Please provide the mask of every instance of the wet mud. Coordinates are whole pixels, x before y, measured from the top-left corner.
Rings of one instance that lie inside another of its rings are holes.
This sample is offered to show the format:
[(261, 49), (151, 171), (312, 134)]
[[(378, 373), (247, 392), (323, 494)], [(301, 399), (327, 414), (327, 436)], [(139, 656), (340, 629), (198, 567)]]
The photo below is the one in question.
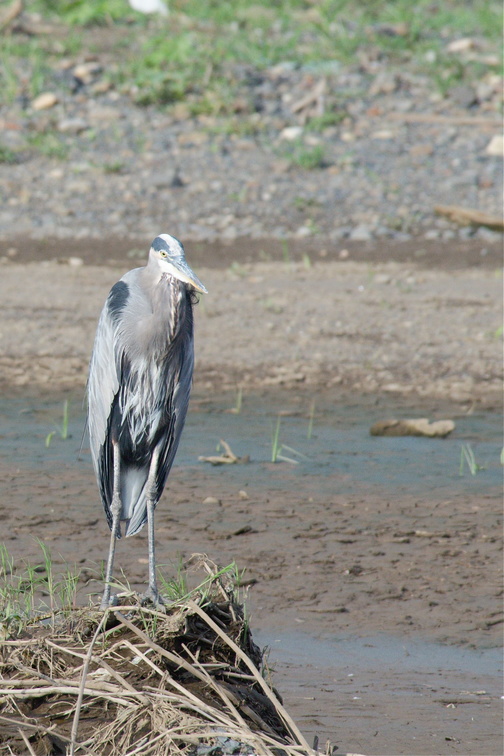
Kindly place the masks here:
[[(500, 420), (497, 413), (435, 401), (420, 403), (396, 397), (335, 397), (334, 393), (269, 390), (244, 396), (238, 413), (233, 391), (210, 396), (195, 390), (179, 455), (156, 514), (157, 557), (168, 576), (196, 551), (224, 565), (235, 559), (243, 573), (250, 621), (259, 641), (271, 647), (270, 662), (287, 707), (309, 738), (330, 739), (341, 751), (380, 754), (498, 754), (501, 750), (499, 653), (502, 591), (501, 570)], [(62, 396), (7, 397), (0, 404), (2, 458), (0, 464), (2, 539), (16, 559), (40, 560), (36, 536), (50, 545), (56, 565), (75, 562), (83, 570), (78, 600), (84, 602), (100, 593), (99, 572), (108, 547), (108, 532), (99, 501), (88, 453), (81, 392), (70, 395), (68, 438), (63, 441), (57, 428), (62, 421)], [(368, 430), (375, 420), (390, 416), (409, 417), (420, 412), (432, 418), (452, 417), (457, 428), (448, 439), (371, 438)], [(117, 566), (135, 589), (144, 590), (147, 568), (147, 533), (119, 542)], [(219, 440), (224, 438), (237, 456), (251, 458), (247, 464), (212, 466), (198, 457), (219, 454)], [(272, 461), (272, 436), (280, 417), (281, 454), (296, 462)], [(473, 476), (465, 465), (461, 470), (461, 448), (470, 444), (479, 468)], [(56, 430), (47, 449), (46, 437)]]

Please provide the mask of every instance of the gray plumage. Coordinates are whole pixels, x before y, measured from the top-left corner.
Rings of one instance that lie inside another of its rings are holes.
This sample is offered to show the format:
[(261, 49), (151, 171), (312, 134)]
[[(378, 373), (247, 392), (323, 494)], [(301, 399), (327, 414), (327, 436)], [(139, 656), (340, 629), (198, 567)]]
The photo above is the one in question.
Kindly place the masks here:
[(186, 263), (182, 245), (173, 237), (163, 233), (152, 242), (147, 266), (129, 271), (111, 289), (99, 319), (90, 366), (87, 392), (88, 404), (88, 420), (91, 454), (103, 505), (111, 533), (111, 542), (102, 607), (109, 604), (115, 540), (121, 537), (121, 523), (126, 536), (135, 535), (149, 520), (149, 590), (146, 597), (159, 602), (155, 579), (153, 512), (163, 490), (177, 450), (187, 411), (193, 371), (193, 318), (192, 307), (194, 291), (206, 292), (205, 288)]

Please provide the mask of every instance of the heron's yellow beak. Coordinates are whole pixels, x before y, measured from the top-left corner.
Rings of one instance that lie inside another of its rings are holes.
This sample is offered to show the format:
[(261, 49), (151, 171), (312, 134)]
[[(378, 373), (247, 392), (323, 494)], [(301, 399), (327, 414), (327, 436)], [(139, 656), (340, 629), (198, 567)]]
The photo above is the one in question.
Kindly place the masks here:
[(183, 257), (176, 259), (171, 259), (168, 264), (171, 270), (170, 271), (172, 275), (183, 282), (192, 286), (193, 288), (202, 293), (208, 293), (206, 288), (189, 266)]

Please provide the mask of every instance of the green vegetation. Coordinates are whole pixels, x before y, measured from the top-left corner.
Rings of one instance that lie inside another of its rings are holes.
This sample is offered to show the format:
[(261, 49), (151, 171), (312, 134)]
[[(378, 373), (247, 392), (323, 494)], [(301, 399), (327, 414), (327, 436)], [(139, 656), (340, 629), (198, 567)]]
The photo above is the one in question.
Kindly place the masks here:
[(4, 145), (0, 144), (0, 163), (7, 164), (15, 164), (18, 160), (17, 154), (13, 150), (9, 148)]
[(36, 538), (42, 552), (42, 562), (35, 565), (23, 564), (20, 568), (15, 562), (4, 544), (0, 542), (0, 634), (4, 636), (19, 633), (27, 623), (42, 615), (53, 615), (57, 612), (68, 612), (74, 608), (79, 572), (75, 566), (71, 567), (67, 564), (60, 574), (55, 570), (51, 554), (47, 546)]
[(293, 448), (285, 444), (280, 442), (280, 430), (281, 418), (278, 414), (276, 426), (272, 430), (271, 461), (274, 463), (281, 461), (288, 462), (295, 465), (299, 463), (299, 459), (294, 459), (293, 456), (288, 457), (283, 454), (283, 450), (287, 450), (292, 455), (301, 459), (308, 459), (305, 455)]
[(68, 400), (65, 400), (63, 404), (63, 410), (62, 421), (60, 425), (55, 425), (55, 430), (50, 432), (46, 437), (45, 442), (46, 449), (49, 447), (54, 436), (57, 432), (62, 440), (66, 440), (68, 437), (68, 427), (69, 421), (68, 404)]
[(461, 476), (464, 474), (464, 468), (466, 464), (471, 475), (474, 476), (480, 471), (485, 469), (485, 467), (480, 465), (476, 462), (475, 456), (471, 446), (468, 442), (467, 444), (462, 444), (461, 448), (459, 472)]
[(49, 158), (55, 158), (60, 160), (64, 160), (68, 157), (69, 147), (62, 136), (52, 131), (46, 131), (30, 135), (28, 141), (31, 147), (39, 152), (43, 155)]
[(307, 170), (311, 170), (323, 167), (325, 163), (324, 158), (324, 145), (319, 145), (309, 146), (304, 144), (302, 140), (300, 139), (287, 144), (282, 150), (282, 156), (288, 159), (292, 166), (301, 168)]
[[(7, 103), (22, 95), (33, 97), (48, 87), (63, 86), (56, 62), (63, 57), (104, 50), (110, 56), (106, 75), (138, 104), (167, 106), (183, 100), (193, 115), (208, 114), (230, 117), (255, 114), (255, 103), (248, 101), (243, 84), (276, 65), (305, 68), (308, 75), (330, 75), (341, 65), (357, 63), (360, 53), (370, 53), (399, 65), (408, 64), (414, 71), (428, 75), (442, 93), (457, 83), (471, 81), (483, 72), (500, 68), (496, 63), (449, 54), (445, 49), (450, 40), (462, 37), (485, 38), (488, 50), (498, 55), (502, 28), (500, 3), (484, 0), (471, 2), (420, 0), (413, 4), (408, 0), (277, 0), (273, 3), (262, 0), (231, 0), (225, 4), (216, 0), (171, 0), (169, 17), (145, 16), (132, 10), (125, 0), (27, 0), (26, 11), (40, 13), (45, 21), (57, 25), (54, 34), (4, 35), (0, 88)], [(306, 128), (317, 131), (338, 123), (345, 113), (329, 103), (327, 114), (309, 121)], [(107, 26), (107, 39), (98, 37), (93, 27)], [(249, 128), (255, 134), (257, 123)], [(306, 160), (317, 162), (316, 155)]]
[[(63, 565), (56, 569), (49, 547), (37, 537), (36, 541), (42, 553), (42, 560), (34, 565), (26, 562), (17, 565), (4, 543), (0, 543), (0, 638), (17, 636), (29, 625), (34, 625), (51, 618), (66, 616), (77, 608), (76, 598), (80, 572), (76, 565)], [(244, 571), (240, 571), (235, 562), (221, 568), (214, 566), (210, 570), (210, 561), (195, 554), (186, 566), (179, 562), (176, 577), (168, 579), (159, 568), (160, 591), (167, 602), (183, 603), (192, 598), (206, 600), (216, 582), (225, 581), (236, 594), (244, 581)], [(120, 591), (123, 604), (131, 598), (133, 604), (138, 603), (138, 596), (131, 588), (124, 575), (122, 580), (113, 582), (115, 589)], [(193, 572), (203, 566), (208, 576), (191, 587), (189, 583)]]

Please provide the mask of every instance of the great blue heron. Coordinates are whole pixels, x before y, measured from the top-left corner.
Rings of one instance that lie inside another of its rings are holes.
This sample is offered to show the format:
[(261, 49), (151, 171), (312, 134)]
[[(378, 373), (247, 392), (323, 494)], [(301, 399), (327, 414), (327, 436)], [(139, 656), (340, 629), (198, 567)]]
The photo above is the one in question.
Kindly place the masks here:
[(162, 234), (152, 241), (147, 266), (129, 271), (112, 287), (100, 316), (91, 358), (87, 390), (90, 449), (101, 497), (111, 534), (104, 589), (101, 607), (106, 608), (109, 604), (116, 539), (121, 537), (121, 523), (125, 523), (124, 536), (133, 536), (148, 522), (148, 570), (149, 586), (144, 598), (162, 604), (157, 590), (154, 542), (154, 510), (164, 488), (178, 445), (186, 417), (193, 372), (193, 299), (196, 291), (206, 293), (205, 287), (186, 263), (183, 245), (171, 235)]

